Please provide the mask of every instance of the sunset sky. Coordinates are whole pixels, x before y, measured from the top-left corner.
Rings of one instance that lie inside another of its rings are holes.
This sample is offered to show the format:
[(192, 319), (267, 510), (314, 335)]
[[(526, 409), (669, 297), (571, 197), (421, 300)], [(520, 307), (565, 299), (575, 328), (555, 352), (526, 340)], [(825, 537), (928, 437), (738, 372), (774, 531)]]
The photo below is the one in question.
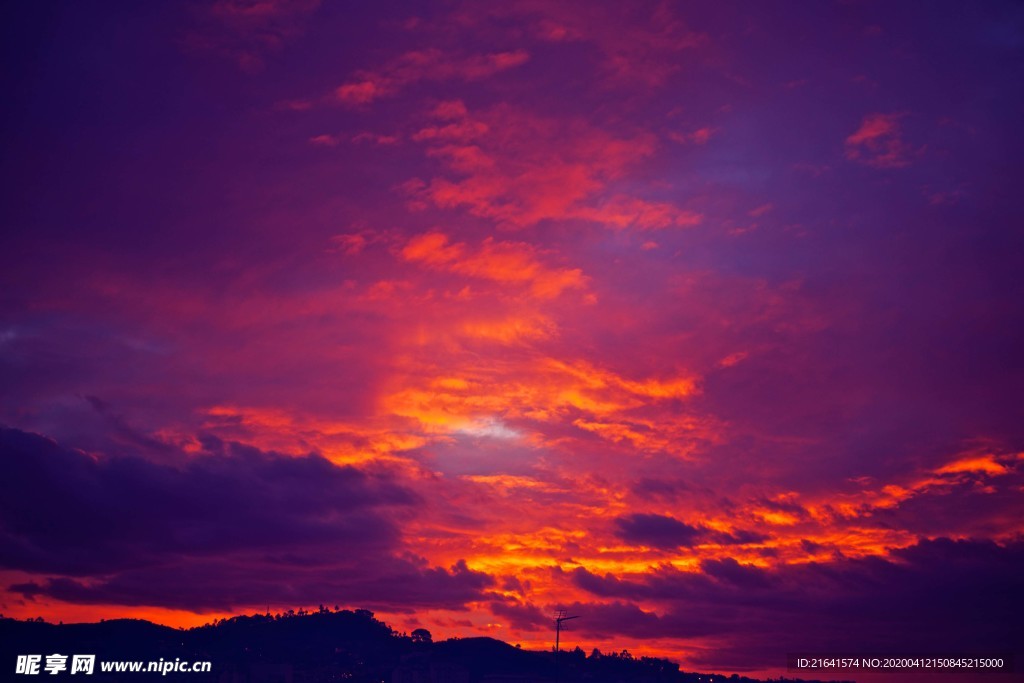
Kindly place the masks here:
[(791, 650), (1021, 650), (1024, 580), (1024, 6), (1015, 2), (466, 2), (320, 3), (316, 0), (191, 0), (187, 2), (19, 3), (3, 23), (0, 294), (0, 614), (71, 621), (130, 616), (189, 626), (234, 613), (332, 605), (367, 608), (401, 631), (425, 626), (438, 637), (487, 635), (535, 649), (551, 647), (554, 609), (580, 615), (564, 643), (667, 656), (691, 670), (778, 672)]

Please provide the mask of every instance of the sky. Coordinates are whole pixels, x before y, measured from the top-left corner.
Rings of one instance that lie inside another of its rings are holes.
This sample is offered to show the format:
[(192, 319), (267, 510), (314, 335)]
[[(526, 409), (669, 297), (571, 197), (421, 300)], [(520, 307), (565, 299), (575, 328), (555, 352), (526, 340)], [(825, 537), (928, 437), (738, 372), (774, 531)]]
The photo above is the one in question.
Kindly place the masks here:
[(370, 609), (401, 631), (426, 626), (436, 637), (483, 635), (549, 649), (555, 609), (578, 615), (562, 644), (671, 657), (690, 670), (778, 673), (788, 651), (1024, 651), (1019, 625), (1024, 604), (1024, 137), (1024, 7), (1015, 2), (473, 2), (321, 3), (316, 0), (191, 0), (181, 3), (20, 3), (3, 24), (0, 177), (0, 613), (77, 622), (130, 615), (184, 627), (243, 612), (337, 605)]

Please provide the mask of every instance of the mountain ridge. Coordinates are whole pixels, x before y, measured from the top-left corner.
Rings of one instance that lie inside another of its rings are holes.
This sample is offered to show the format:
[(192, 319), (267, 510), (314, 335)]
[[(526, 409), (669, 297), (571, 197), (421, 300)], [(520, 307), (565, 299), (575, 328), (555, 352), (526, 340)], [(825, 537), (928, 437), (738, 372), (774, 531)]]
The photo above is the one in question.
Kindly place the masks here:
[[(627, 652), (604, 654), (595, 649), (588, 657), (581, 648), (558, 653), (526, 650), (487, 636), (456, 638), (434, 642), (426, 629), (416, 629), (411, 636), (396, 631), (366, 610), (321, 609), (313, 611), (242, 615), (187, 629), (165, 626), (140, 619), (114, 619), (91, 623), (56, 624), (35, 620), (0, 619), (0, 654), (8, 667), (21, 655), (67, 655), (96, 654), (97, 667), (91, 681), (148, 680), (231, 683), (284, 683), (340, 681), (351, 683), (665, 683), (757, 683), (764, 680), (742, 676), (680, 671), (678, 664), (667, 659), (632, 656)], [(100, 670), (101, 661), (155, 661), (212, 662), (210, 673), (191, 672), (112, 674)]]

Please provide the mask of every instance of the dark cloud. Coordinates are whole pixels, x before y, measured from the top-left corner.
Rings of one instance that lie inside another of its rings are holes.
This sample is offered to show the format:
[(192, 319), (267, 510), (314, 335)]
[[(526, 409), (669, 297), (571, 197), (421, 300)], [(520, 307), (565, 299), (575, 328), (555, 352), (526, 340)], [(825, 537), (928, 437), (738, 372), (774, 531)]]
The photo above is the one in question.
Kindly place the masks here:
[(690, 493), (693, 489), (687, 482), (676, 479), (662, 479), (645, 477), (633, 482), (630, 489), (639, 496), (646, 498), (653, 498), (662, 500), (673, 501), (685, 494)]
[(672, 517), (654, 514), (632, 514), (615, 519), (618, 529), (617, 534), (621, 539), (630, 543), (664, 549), (672, 549), (682, 547), (689, 547), (695, 544), (701, 536), (701, 530), (696, 527), (688, 525)]
[(616, 535), (628, 543), (666, 550), (689, 547), (702, 543), (715, 543), (725, 545), (739, 545), (761, 543), (769, 537), (759, 533), (742, 529), (731, 532), (720, 532), (697, 526), (687, 524), (670, 516), (651, 514), (637, 513), (619, 517), (615, 521), (617, 526)]
[[(986, 540), (953, 540), (942, 538), (922, 541), (883, 558), (842, 559), (764, 569), (730, 559), (702, 561), (700, 573), (661, 568), (653, 573), (622, 578), (607, 574), (601, 577), (581, 567), (570, 574), (575, 585), (623, 610), (639, 602), (656, 601), (665, 607), (657, 613), (637, 612), (634, 619), (623, 618), (600, 632), (635, 638), (729, 636), (728, 643), (707, 665), (763, 665), (787, 650), (934, 651), (941, 648), (957, 652), (1019, 649), (1019, 613), (1024, 604), (1024, 541), (1002, 545)], [(587, 614), (596, 607), (582, 603), (575, 608)], [(603, 603), (596, 608), (599, 614), (608, 607)]]
[(184, 561), (120, 572), (111, 577), (90, 581), (68, 578), (61, 578), (15, 584), (9, 589), (28, 597), (43, 595), (72, 603), (88, 604), (155, 605), (195, 611), (232, 610), (241, 606), (266, 604), (286, 606), (341, 602), (377, 609), (406, 610), (412, 608), (455, 608), (479, 597), (494, 582), (488, 575), (470, 570), (462, 560), (449, 568), (431, 567), (416, 559), (363, 553), (353, 557), (352, 548), (342, 548), (326, 558), (309, 553), (278, 557), (244, 554), (235, 554), (220, 558), (188, 558)]
[(770, 536), (753, 531), (742, 529), (738, 529), (731, 532), (711, 532), (707, 534), (710, 541), (724, 545), (742, 545), (762, 543), (768, 540)]
[(615, 601), (610, 603), (598, 604), (575, 603), (567, 608), (570, 614), (581, 615), (581, 620), (576, 627), (585, 637), (614, 638), (622, 634), (622, 624), (629, 624), (630, 636), (638, 638), (657, 638), (664, 634), (663, 619), (653, 612), (644, 610), (636, 605), (626, 602)]
[(1024, 463), (1010, 463), (1006, 473), (998, 476), (987, 476), (982, 473), (959, 474), (948, 485), (925, 490), (891, 507), (870, 510), (864, 517), (864, 522), (888, 528), (901, 528), (922, 536), (950, 535), (980, 537), (998, 536), (1015, 520), (1024, 519)]
[(462, 604), (492, 582), (488, 576), (469, 570), (463, 561), (448, 569), (430, 566), (418, 558), (402, 555), (400, 521), (420, 501), (409, 489), (349, 466), (338, 466), (317, 455), (290, 457), (212, 438), (203, 439), (204, 453), (182, 458), (178, 468), (137, 458), (92, 456), (31, 433), (0, 429), (0, 455), (6, 476), (0, 482), (0, 563), (9, 568), (63, 576), (40, 582), (28, 582), (11, 588), (27, 596), (43, 594), (71, 602), (164, 605), (198, 610), (268, 602), (289, 604), (326, 600), (451, 605)]
[(813, 554), (825, 548), (822, 544), (806, 539), (800, 539), (800, 545), (803, 550), (809, 554)]
[(547, 629), (551, 622), (550, 615), (535, 605), (527, 604), (511, 598), (495, 599), (487, 605), (491, 613), (498, 617), (504, 618), (512, 628), (528, 631), (536, 631), (542, 629)]
[(724, 558), (719, 560), (711, 559), (701, 561), (701, 569), (707, 574), (723, 582), (729, 583), (741, 588), (749, 588), (753, 589), (769, 587), (770, 583), (768, 572), (755, 566), (741, 564), (732, 558)]
[(11, 429), (0, 430), (0, 452), (5, 474), (0, 486), (0, 518), (4, 527), (0, 554), (6, 567), (74, 575), (149, 564), (173, 554), (205, 555), (242, 550), (276, 552), (321, 545), (350, 545), (383, 549), (394, 545), (399, 531), (382, 509), (387, 506), (409, 506), (416, 500), (409, 490), (370, 476), (351, 466), (339, 467), (319, 456), (289, 457), (216, 441), (217, 452), (184, 458), (179, 468), (130, 457), (93, 457), (39, 436)]

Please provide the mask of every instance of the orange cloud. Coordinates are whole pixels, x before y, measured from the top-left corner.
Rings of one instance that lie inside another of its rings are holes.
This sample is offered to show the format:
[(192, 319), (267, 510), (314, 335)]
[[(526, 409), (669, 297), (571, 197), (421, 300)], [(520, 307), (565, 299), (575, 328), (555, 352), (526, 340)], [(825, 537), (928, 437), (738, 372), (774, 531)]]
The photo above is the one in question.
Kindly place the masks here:
[[(999, 490), (999, 486), (995, 479), (1022, 472), (1017, 455), (993, 452), (980, 448), (973, 448), (957, 454), (950, 462), (896, 482), (875, 485), (871, 479), (860, 481), (865, 486), (862, 490), (855, 493), (837, 497), (821, 510), (824, 519), (830, 519), (830, 510), (834, 510), (840, 517), (849, 520), (862, 520), (870, 517), (880, 510), (889, 510), (897, 508), (912, 500), (933, 496), (945, 496), (958, 489), (965, 489), (974, 493), (991, 494)], [(1005, 530), (1011, 534), (1019, 530), (1017, 523)]]
[(402, 250), (401, 255), (405, 260), (422, 263), (432, 267), (465, 276), (487, 280), (499, 283), (529, 285), (529, 291), (538, 298), (547, 299), (557, 297), (567, 289), (585, 289), (587, 280), (580, 269), (548, 268), (536, 259), (534, 248), (525, 243), (497, 242), (489, 238), (476, 250), (470, 250), (463, 243), (450, 244), (446, 235), (434, 232), (413, 237)]
[(542, 339), (551, 337), (556, 331), (555, 323), (545, 316), (537, 314), (525, 316), (515, 316), (489, 320), (471, 320), (463, 324), (462, 330), (467, 336), (482, 339), (509, 342), (525, 339)]
[(611, 444), (620, 444), (645, 452), (663, 452), (685, 457), (689, 455), (696, 440), (714, 440), (712, 430), (705, 421), (666, 408), (650, 419), (634, 413), (638, 410), (656, 408), (660, 403), (693, 397), (698, 391), (696, 380), (689, 377), (635, 380), (583, 361), (567, 362), (533, 354), (533, 358), (512, 364), (463, 362), (453, 367), (444, 362), (445, 375), (438, 366), (414, 364), (392, 392), (382, 397), (381, 413), (413, 419), (423, 434), (453, 434), (497, 417), (530, 427), (539, 443), (550, 440), (544, 433), (561, 431), (568, 423)]
[(395, 460), (400, 453), (421, 447), (430, 441), (425, 436), (407, 431), (396, 430), (385, 421), (370, 416), (359, 420), (347, 421), (316, 416), (282, 409), (245, 406), (222, 405), (207, 408), (204, 419), (203, 427), (224, 437), (256, 445), (261, 448), (298, 456), (315, 450), (337, 464), (350, 464), (370, 461)]
[(937, 474), (980, 473), (994, 476), (998, 476), (1009, 473), (1008, 467), (998, 462), (994, 454), (986, 454), (982, 455), (971, 455), (952, 462), (936, 470)]

